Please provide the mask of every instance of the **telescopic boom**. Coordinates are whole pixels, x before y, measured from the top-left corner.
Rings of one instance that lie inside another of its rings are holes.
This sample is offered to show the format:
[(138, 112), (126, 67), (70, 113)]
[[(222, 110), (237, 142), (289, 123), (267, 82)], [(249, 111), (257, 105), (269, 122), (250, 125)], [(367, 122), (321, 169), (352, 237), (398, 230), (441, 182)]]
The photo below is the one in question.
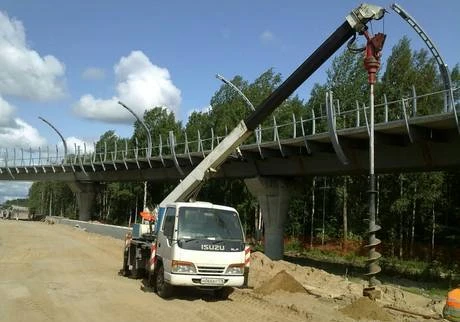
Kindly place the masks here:
[(169, 203), (188, 200), (199, 186), (209, 172), (217, 169), (235, 149), (247, 139), (257, 127), (261, 123), (310, 76), (333, 54), (348, 40), (357, 33), (362, 33), (367, 29), (366, 24), (371, 20), (380, 20), (384, 15), (385, 9), (378, 6), (367, 4), (362, 4), (354, 10), (346, 17), (346, 21), (339, 27), (274, 91), (244, 120), (242, 120), (232, 132), (207, 156), (190, 172), (160, 204), (160, 209)]

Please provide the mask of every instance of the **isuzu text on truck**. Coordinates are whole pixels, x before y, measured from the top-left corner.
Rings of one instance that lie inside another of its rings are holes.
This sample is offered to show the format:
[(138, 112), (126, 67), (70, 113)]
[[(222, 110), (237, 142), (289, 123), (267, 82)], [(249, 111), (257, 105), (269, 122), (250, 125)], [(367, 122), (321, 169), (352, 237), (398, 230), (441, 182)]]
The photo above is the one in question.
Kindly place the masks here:
[(234, 150), (246, 140), (260, 124), (314, 72), (349, 39), (353, 40), (357, 33), (361, 34), (367, 30), (367, 21), (381, 19), (386, 11), (382, 8), (374, 5), (362, 4), (351, 12), (341, 26), (311, 55), (244, 120), (240, 121), (236, 128), (190, 172), (160, 204), (154, 230), (151, 225), (136, 224), (133, 228), (132, 238), (127, 238), (124, 251), (123, 274), (138, 276), (146, 274), (155, 291), (162, 297), (171, 296), (174, 286), (187, 286), (213, 289), (217, 295), (223, 295), (227, 287), (240, 287), (244, 285), (244, 273), (248, 247), (245, 243), (243, 230), (236, 210), (229, 207), (200, 202), (187, 202), (193, 196), (197, 194), (197, 190), (206, 178), (220, 166)]

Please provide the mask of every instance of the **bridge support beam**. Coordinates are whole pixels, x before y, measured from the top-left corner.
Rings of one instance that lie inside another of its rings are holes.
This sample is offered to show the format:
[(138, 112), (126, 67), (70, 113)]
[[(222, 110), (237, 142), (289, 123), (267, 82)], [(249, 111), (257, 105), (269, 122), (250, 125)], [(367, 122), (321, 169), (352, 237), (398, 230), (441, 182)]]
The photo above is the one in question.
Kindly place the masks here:
[(100, 184), (96, 183), (84, 183), (76, 181), (68, 182), (68, 185), (73, 192), (76, 193), (77, 203), (79, 211), (78, 212), (78, 219), (84, 221), (90, 221), (91, 217), (95, 212), (96, 193), (99, 191)]
[(257, 177), (255, 178), (245, 179), (245, 183), (251, 193), (257, 198), (260, 205), (264, 223), (264, 243), (265, 255), (274, 260), (279, 260), (283, 258), (284, 250), (284, 228), (287, 215), (289, 200), (290, 196), (289, 191), (289, 183), (286, 179), (263, 177)]

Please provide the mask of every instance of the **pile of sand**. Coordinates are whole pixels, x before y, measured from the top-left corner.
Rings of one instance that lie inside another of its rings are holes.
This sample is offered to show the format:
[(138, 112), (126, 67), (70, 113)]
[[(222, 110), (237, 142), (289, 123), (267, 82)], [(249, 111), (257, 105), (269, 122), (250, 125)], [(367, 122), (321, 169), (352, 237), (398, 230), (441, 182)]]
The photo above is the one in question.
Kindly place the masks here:
[(251, 256), (249, 275), (249, 286), (255, 289), (261, 286), (280, 272), (284, 270), (298, 282), (302, 287), (319, 294), (323, 297), (331, 298), (348, 297), (352, 300), (362, 295), (362, 285), (356, 283), (352, 283), (341, 277), (336, 275), (330, 274), (320, 269), (302, 266), (281, 260), (277, 261), (272, 260), (260, 252), (253, 252)]
[(283, 270), (278, 273), (272, 278), (264, 283), (260, 286), (253, 290), (259, 294), (267, 295), (272, 293), (276, 291), (282, 290), (291, 293), (304, 293), (306, 292), (303, 286), (293, 277), (284, 270)]
[[(265, 296), (272, 293), (276, 290), (283, 290), (289, 292), (295, 292), (300, 289), (302, 293), (307, 293), (339, 305), (339, 306), (356, 303), (355, 300), (367, 301), (368, 299), (362, 299), (362, 295), (363, 289), (366, 284), (365, 281), (352, 282), (341, 276), (332, 274), (320, 269), (294, 264), (283, 260), (275, 261), (272, 260), (260, 252), (255, 252), (251, 254), (251, 258), (248, 282), (248, 286), (254, 289), (254, 292)], [(442, 309), (442, 303), (434, 302), (429, 298), (405, 291), (397, 287), (389, 285), (382, 285), (378, 288), (382, 291), (382, 297), (378, 302), (382, 305), (389, 305), (425, 314), (441, 313)]]
[(362, 297), (349, 305), (339, 310), (346, 315), (354, 319), (359, 320), (368, 320), (387, 321), (391, 321), (392, 317), (381, 307), (375, 302), (366, 297)]

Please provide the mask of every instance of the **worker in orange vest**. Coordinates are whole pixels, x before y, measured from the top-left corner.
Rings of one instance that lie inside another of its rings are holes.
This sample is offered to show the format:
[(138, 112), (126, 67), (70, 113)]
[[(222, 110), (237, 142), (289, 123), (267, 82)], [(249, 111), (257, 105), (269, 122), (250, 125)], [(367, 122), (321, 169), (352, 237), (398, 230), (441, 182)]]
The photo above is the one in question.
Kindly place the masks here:
[(458, 284), (456, 288), (450, 291), (447, 296), (446, 303), (443, 310), (443, 317), (449, 321), (456, 322), (460, 322), (460, 284)]

